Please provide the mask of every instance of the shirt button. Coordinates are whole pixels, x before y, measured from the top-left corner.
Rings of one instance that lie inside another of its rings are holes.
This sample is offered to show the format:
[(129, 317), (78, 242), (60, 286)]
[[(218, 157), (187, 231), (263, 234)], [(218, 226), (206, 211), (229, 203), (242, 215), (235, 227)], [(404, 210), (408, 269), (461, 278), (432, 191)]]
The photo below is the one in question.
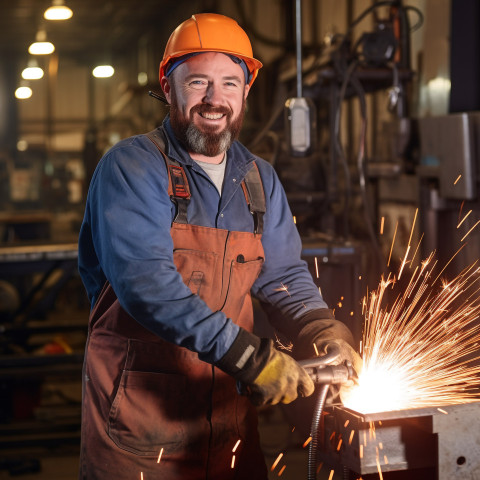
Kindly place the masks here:
[(233, 182), (236, 183), (237, 179), (236, 181), (236, 178), (233, 178)]
[(221, 212), (220, 217), (222, 217), (223, 219), (224, 215), (223, 212), (222, 214)]

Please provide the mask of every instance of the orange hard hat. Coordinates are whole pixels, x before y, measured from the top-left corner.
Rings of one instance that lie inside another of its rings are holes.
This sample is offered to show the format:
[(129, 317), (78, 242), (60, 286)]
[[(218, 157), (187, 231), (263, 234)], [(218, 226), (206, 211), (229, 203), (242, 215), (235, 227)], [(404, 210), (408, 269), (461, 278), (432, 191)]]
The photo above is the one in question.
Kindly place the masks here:
[(254, 58), (251, 44), (247, 35), (234, 19), (223, 15), (210, 13), (194, 14), (193, 16), (179, 25), (173, 32), (167, 42), (163, 58), (160, 64), (159, 73), (160, 81), (165, 74), (166, 68), (171, 60), (193, 53), (212, 52), (219, 52), (234, 56), (244, 61), (251, 76), (249, 82), (251, 86), (263, 64)]

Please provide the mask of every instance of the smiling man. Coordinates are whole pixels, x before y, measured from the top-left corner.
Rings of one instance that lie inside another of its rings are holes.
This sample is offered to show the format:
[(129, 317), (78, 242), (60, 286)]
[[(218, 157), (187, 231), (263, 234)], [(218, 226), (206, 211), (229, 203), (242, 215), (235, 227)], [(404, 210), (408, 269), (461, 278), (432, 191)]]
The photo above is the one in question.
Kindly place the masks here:
[(249, 87), (245, 82), (244, 72), (235, 59), (222, 53), (208, 52), (201, 55), (192, 56), (187, 55), (182, 64), (177, 64), (174, 72), (168, 72), (169, 76), (161, 78), (161, 85), (167, 99), (171, 105), (170, 118), (172, 128), (177, 138), (183, 142), (193, 159), (215, 164), (223, 161), (226, 151), (238, 136), (241, 130)]
[(234, 20), (218, 14), (198, 14), (183, 22), (170, 36), (160, 67), (160, 84), (171, 108), (161, 127), (149, 133), (125, 139), (110, 149), (100, 161), (91, 182), (79, 242), (79, 270), (92, 305), (84, 365), (80, 478), (91, 480), (146, 478), (227, 480), (232, 479), (267, 480), (267, 471), (259, 443), (255, 405), (286, 403), (313, 393), (314, 385), (304, 369), (291, 356), (276, 349), (273, 340), (259, 337), (253, 333), (252, 294), (279, 313), (274, 327), (292, 340), (303, 356), (314, 356), (314, 344), (320, 349), (333, 339), (341, 344), (343, 359), (356, 360), (350, 331), (330, 313), (300, 256), (301, 244), (283, 189), (272, 166), (248, 151), (237, 139), (242, 125), (248, 93), (262, 65), (253, 56), (249, 38)]

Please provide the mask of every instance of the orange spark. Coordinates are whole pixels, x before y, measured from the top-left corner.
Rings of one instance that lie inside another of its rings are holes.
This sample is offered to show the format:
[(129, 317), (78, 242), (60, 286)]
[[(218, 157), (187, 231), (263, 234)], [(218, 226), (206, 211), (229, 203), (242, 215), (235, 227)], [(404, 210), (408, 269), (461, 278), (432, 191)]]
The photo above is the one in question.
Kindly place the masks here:
[(311, 436), (307, 438), (303, 445), (303, 449), (304, 448), (311, 442), (312, 438)]
[(461, 240), (462, 241), (463, 241), (480, 222), (480, 220), (478, 221), (477, 221), (473, 227), (467, 232)]
[(384, 226), (385, 218), (383, 215), (381, 218), (380, 235), (383, 235), (384, 231)]
[(288, 291), (288, 287), (281, 282), (280, 283), (281, 287), (280, 287), (276, 289), (273, 290), (276, 291), (285, 291), (289, 297), (290, 295), (290, 293)]
[(340, 438), (337, 446), (337, 451), (339, 451), (341, 447), (343, 440), (344, 439)]
[(437, 282), (448, 265), (466, 244), (465, 243), (436, 275), (437, 262), (432, 254), (412, 271), (405, 288), (392, 300), (386, 295), (400, 286), (390, 273), (386, 279), (382, 278), (377, 290), (371, 291), (365, 311), (362, 355), (364, 362), (358, 385), (352, 389), (350, 398), (344, 400), (345, 407), (365, 413), (440, 406), (470, 402), (479, 400), (478, 379), (480, 372), (478, 342), (480, 331), (480, 287), (480, 271), (478, 261), (466, 268), (451, 281)]
[(332, 469), (330, 472), (328, 479), (328, 480), (332, 480), (334, 474), (334, 470)]
[(289, 351), (291, 352), (293, 348), (293, 344), (291, 341), (288, 345), (284, 345), (276, 333), (275, 334), (276, 343), (279, 349)]
[(238, 439), (236, 443), (232, 450), (233, 454), (237, 449), (238, 447), (241, 442), (241, 439)]
[(458, 229), (467, 218), (472, 212), (472, 210), (469, 210), (469, 211), (458, 224), (456, 228)]
[(283, 453), (280, 453), (277, 458), (272, 465), (271, 470), (272, 471), (274, 470), (280, 461), (283, 456)]
[(161, 459), (164, 449), (163, 447), (162, 447), (159, 453), (157, 461), (157, 464), (160, 463)]
[(345, 423), (344, 424), (345, 429), (348, 425), (350, 421), (350, 420), (347, 419)]
[(349, 445), (351, 445), (351, 443), (352, 443), (355, 431), (356, 430), (352, 430), (350, 434), (349, 441)]
[(235, 463), (235, 455), (233, 455), (232, 458), (231, 465), (231, 469), (234, 469)]
[(281, 476), (283, 473), (286, 467), (286, 465), (283, 465), (283, 466), (280, 470), (278, 474), (278, 476)]
[(438, 411), (447, 415), (448, 415), (448, 412), (443, 409), (439, 408), (437, 408)]
[(411, 261), (410, 264), (410, 269), (413, 264), (415, 258), (421, 243), (424, 236), (424, 233), (422, 233), (422, 234), (419, 241), (417, 245), (417, 247), (415, 251)]
[(316, 278), (319, 278), (319, 273), (318, 262), (317, 257), (314, 257), (315, 268), (316, 272)]
[(398, 222), (397, 220), (396, 224), (393, 237), (391, 246), (388, 260), (387, 265), (388, 267), (390, 264), (391, 256), (393, 251), (393, 247), (395, 242), (395, 239), (398, 227)]
[(454, 185), (456, 185), (458, 181), (459, 181), (462, 176), (461, 174), (459, 175), (458, 176), (454, 182)]
[(380, 464), (378, 456), (376, 458), (376, 462), (379, 475), (380, 479), (381, 480), (383, 480), (383, 477)]

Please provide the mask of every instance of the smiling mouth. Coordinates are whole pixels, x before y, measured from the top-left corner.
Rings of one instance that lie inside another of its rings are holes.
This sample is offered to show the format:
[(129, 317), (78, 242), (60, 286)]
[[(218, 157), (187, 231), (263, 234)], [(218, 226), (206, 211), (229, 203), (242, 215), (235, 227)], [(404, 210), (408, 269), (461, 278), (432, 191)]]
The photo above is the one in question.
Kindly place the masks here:
[(204, 112), (199, 115), (206, 119), (212, 120), (216, 120), (220, 119), (225, 115), (221, 113), (210, 113)]

